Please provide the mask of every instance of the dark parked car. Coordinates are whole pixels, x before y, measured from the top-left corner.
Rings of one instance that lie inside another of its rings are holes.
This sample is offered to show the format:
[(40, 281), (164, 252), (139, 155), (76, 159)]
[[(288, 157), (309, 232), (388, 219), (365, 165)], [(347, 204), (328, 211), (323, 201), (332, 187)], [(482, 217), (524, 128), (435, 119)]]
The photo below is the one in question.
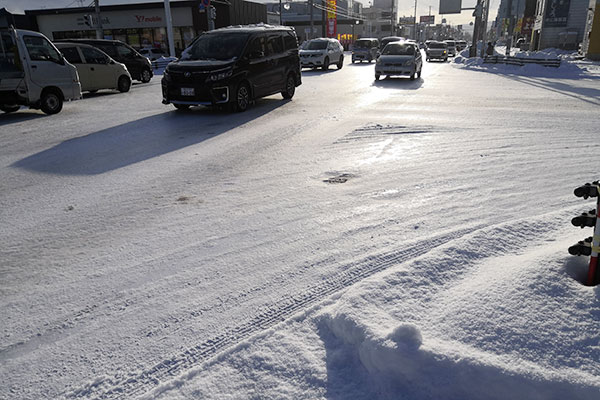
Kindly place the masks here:
[(125, 64), (132, 78), (145, 83), (150, 81), (153, 75), (151, 63), (148, 59), (140, 54), (134, 49), (125, 43), (115, 40), (93, 39), (61, 39), (54, 42), (61, 42), (84, 43), (95, 47), (101, 50), (115, 60), (121, 63)]
[(291, 99), (295, 92), (295, 88), (301, 84), (300, 63), (297, 39), (295, 32), (292, 28), (261, 25), (257, 26), (241, 26), (222, 28), (206, 32), (200, 36), (192, 45), (183, 52), (181, 59), (170, 63), (165, 70), (162, 81), (163, 104), (172, 104), (179, 109), (186, 109), (193, 105), (229, 105), (233, 110), (245, 111), (254, 99), (278, 93), (282, 94), (285, 99)]

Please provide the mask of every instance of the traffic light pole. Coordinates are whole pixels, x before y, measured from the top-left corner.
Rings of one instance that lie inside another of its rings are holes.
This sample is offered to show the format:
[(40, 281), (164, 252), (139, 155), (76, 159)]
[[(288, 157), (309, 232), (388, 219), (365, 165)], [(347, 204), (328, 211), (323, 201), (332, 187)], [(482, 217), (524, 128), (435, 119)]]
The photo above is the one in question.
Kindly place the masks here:
[[(598, 270), (597, 266), (598, 262), (598, 258), (600, 247), (600, 223), (596, 221), (592, 243), (590, 261), (587, 280), (587, 285), (591, 286), (598, 283)], [(600, 196), (597, 203), (596, 212), (597, 219), (600, 212)]]
[(95, 28), (96, 32), (96, 38), (99, 39), (104, 39), (103, 32), (102, 23), (101, 19), (100, 12), (99, 0), (94, 0), (94, 4), (96, 20), (96, 24)]

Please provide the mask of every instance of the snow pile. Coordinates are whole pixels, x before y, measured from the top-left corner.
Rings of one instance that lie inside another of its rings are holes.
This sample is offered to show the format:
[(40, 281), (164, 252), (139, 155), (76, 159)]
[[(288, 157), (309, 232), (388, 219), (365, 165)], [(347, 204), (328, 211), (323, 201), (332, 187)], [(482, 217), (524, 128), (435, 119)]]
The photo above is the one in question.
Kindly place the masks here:
[(481, 230), (443, 246), (421, 258), (372, 278), (349, 290), (312, 317), (310, 311), (272, 331), (251, 339), (228, 354), (167, 385), (158, 388), (149, 398), (221, 398), (220, 394), (235, 392), (269, 398), (409, 399), (413, 400), (444, 399), (579, 399), (592, 400), (600, 397), (600, 345), (597, 332), (600, 321), (599, 288), (585, 287), (579, 282), (585, 278), (586, 260), (565, 255), (565, 249), (573, 239), (556, 242), (552, 238), (569, 236), (570, 227), (562, 229), (561, 224), (573, 210), (546, 216), (546, 221), (518, 221)]
[[(514, 75), (542, 77), (571, 78), (589, 77), (589, 70), (586, 66), (579, 63), (573, 54), (560, 51), (556, 49), (549, 49), (541, 51), (529, 52), (517, 52), (514, 57), (522, 59), (533, 59), (552, 60), (561, 59), (561, 63), (559, 67), (548, 67), (534, 63), (526, 64), (522, 66), (498, 63), (484, 63), (483, 59), (479, 57), (469, 58), (468, 48), (455, 57), (453, 62), (455, 66), (478, 71)], [(495, 48), (495, 56), (503, 56), (503, 53), (499, 53)]]

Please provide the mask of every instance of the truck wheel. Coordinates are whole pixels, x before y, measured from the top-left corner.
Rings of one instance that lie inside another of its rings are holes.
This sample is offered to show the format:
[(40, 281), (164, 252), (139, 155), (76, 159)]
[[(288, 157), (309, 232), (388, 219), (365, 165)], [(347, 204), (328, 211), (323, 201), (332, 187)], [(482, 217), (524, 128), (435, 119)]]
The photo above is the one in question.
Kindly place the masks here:
[(61, 95), (55, 90), (47, 90), (42, 93), (40, 103), (40, 107), (43, 112), (49, 115), (56, 114), (62, 110), (63, 102)]
[(152, 75), (150, 70), (148, 69), (144, 69), (141, 74), (141, 82), (144, 83), (148, 83), (151, 79)]
[(130, 89), (131, 85), (131, 81), (127, 76), (123, 75), (124, 76), (119, 77), (118, 84), (118, 88), (119, 92), (128, 92)]
[(295, 80), (292, 74), (289, 74), (286, 80), (286, 84), (285, 89), (281, 93), (284, 99), (291, 99), (295, 93), (295, 89), (296, 85), (295, 84)]
[(6, 113), (9, 113), (18, 111), (20, 108), (20, 106), (18, 105), (0, 105), (0, 110), (1, 110)]
[(377, 82), (380, 78), (380, 74), (375, 74), (375, 79)]

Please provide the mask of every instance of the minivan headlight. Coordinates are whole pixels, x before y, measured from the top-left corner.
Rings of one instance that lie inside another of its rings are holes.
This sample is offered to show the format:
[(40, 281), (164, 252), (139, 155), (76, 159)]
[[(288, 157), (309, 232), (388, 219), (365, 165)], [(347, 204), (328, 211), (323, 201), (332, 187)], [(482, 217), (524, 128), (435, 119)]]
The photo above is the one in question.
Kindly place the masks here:
[(215, 82), (229, 77), (232, 76), (232, 69), (229, 69), (229, 70), (217, 73), (213, 73), (207, 78), (207, 82)]

